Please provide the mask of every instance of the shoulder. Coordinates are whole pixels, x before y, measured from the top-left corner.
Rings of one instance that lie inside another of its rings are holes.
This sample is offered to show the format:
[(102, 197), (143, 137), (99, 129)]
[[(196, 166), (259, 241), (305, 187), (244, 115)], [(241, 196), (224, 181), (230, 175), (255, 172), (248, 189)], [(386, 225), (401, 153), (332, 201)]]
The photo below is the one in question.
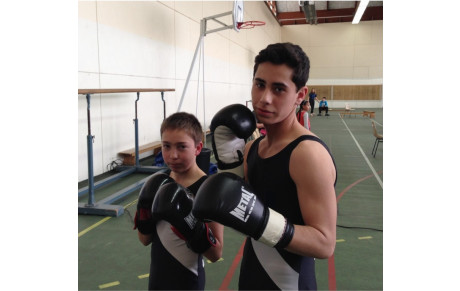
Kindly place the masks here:
[(325, 146), (320, 142), (323, 142), (320, 138), (313, 134), (314, 133), (308, 132), (311, 133), (307, 135), (314, 137), (316, 139), (307, 139), (300, 142), (299, 143), (293, 151), (293, 155), (297, 158), (302, 159), (308, 158), (309, 161), (314, 160), (312, 156), (321, 156), (322, 159), (324, 155), (330, 158), (331, 158), (329, 153)]
[[(297, 158), (303, 158), (308, 157), (311, 155), (317, 154), (323, 152), (323, 151), (327, 153), (327, 151), (322, 144), (315, 140), (307, 139), (306, 140), (300, 141), (293, 151), (292, 154)], [(317, 138), (318, 137), (313, 134), (309, 134), (309, 135)]]
[(255, 141), (256, 140), (252, 140), (247, 143), (246, 144), (244, 150), (244, 160), (246, 160), (247, 154), (248, 154), (250, 149)]
[(290, 165), (291, 174), (295, 182), (296, 179), (303, 180), (307, 177), (315, 177), (315, 172), (318, 176), (333, 174), (335, 179), (335, 167), (331, 156), (326, 148), (320, 143), (314, 140), (304, 140), (298, 144), (291, 154)]

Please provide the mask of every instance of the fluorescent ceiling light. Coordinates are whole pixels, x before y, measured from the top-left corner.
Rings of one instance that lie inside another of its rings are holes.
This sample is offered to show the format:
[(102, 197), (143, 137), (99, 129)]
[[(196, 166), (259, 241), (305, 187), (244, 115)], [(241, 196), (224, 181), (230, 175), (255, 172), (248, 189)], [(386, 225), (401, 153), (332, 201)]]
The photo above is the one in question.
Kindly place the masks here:
[(361, 0), (358, 8), (355, 14), (354, 18), (352, 22), (352, 24), (357, 24), (359, 23), (364, 12), (367, 7), (369, 0), (364, 0), (366, 1)]

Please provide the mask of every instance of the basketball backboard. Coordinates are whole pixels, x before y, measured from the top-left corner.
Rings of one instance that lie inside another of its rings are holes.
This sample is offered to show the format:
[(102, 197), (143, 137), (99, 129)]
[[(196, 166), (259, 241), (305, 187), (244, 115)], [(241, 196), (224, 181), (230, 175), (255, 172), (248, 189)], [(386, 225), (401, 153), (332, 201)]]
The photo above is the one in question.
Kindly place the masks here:
[(241, 0), (236, 0), (234, 1), (233, 14), (233, 24), (235, 31), (239, 31), (238, 23), (242, 23), (244, 20), (244, 10), (243, 1)]

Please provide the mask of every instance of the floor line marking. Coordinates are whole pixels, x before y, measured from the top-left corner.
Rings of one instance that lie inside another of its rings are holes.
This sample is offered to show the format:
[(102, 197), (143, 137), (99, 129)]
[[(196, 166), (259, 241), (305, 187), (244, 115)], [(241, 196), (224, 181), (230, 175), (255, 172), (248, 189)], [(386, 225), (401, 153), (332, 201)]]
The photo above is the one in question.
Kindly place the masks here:
[[(347, 186), (337, 197), (337, 203), (338, 203), (342, 196), (349, 190), (361, 182), (369, 178), (373, 177), (373, 175), (372, 174), (365, 177), (359, 179), (353, 183)], [(382, 173), (384, 171), (379, 171), (379, 173)]]
[(108, 216), (110, 217), (106, 217), (102, 219), (98, 222), (94, 224), (89, 227), (78, 233), (78, 237), (80, 237), (88, 232), (93, 229), (110, 219), (112, 217)]
[(372, 236), (366, 236), (362, 237), (358, 237), (359, 240), (368, 239), (372, 239)]
[(119, 285), (120, 283), (119, 281), (116, 281), (108, 283), (100, 285), (99, 284), (99, 289), (104, 289), (110, 287)]
[(336, 283), (335, 266), (334, 257), (334, 253), (332, 256), (328, 258), (328, 280), (329, 290), (337, 290)]
[[(80, 237), (88, 232), (93, 229), (97, 227), (111, 218), (113, 218), (109, 216), (102, 219), (98, 222), (90, 226), (82, 231), (78, 233), (78, 237)], [(123, 207), (125, 209), (132, 205), (138, 201), (138, 199), (135, 199), (135, 200), (129, 203)]]
[(140, 275), (137, 277), (140, 279), (148, 278), (149, 277), (149, 273), (146, 274)]
[(368, 165), (373, 173), (376, 179), (380, 185), (383, 190), (383, 183), (376, 171), (372, 165), (361, 147), (351, 131), (347, 125), (343, 118), (341, 118), (341, 119), (351, 136), (355, 142), (357, 146), (365, 160)]
[(241, 245), (241, 246), (234, 259), (226, 275), (223, 280), (221, 285), (218, 290), (227, 290), (236, 269), (242, 257), (246, 239), (245, 239)]
[[(209, 264), (213, 264), (213, 262), (208, 259), (206, 259), (206, 262)], [(220, 257), (222, 258), (219, 258), (216, 262), (224, 261), (224, 258)]]

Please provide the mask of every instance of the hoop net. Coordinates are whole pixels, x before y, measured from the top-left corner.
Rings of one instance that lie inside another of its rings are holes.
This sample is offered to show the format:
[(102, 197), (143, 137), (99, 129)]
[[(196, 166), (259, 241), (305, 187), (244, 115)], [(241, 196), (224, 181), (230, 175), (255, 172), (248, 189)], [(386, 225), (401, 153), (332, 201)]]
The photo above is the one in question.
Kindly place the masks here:
[(246, 21), (244, 22), (238, 22), (237, 25), (238, 29), (251, 29), (255, 27), (256, 26), (261, 26), (265, 25), (265, 22), (263, 21)]

